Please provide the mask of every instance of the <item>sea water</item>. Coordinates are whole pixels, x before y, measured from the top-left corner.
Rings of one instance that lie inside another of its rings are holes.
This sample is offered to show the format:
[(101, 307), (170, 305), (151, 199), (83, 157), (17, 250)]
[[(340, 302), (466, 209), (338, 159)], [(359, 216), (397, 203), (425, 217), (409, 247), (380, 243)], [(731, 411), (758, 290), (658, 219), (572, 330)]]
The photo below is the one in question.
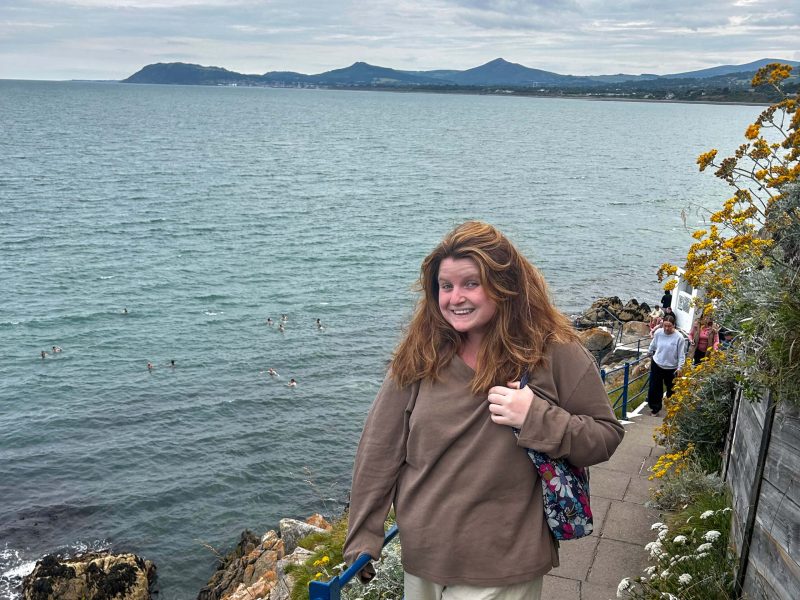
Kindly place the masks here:
[(352, 459), (366, 412), (381, 382), (387, 359), (411, 311), (420, 261), (451, 227), (468, 218), (484, 219), (500, 227), (545, 273), (557, 304), (567, 313), (582, 310), (596, 297), (609, 294), (653, 303), (662, 295), (654, 274), (659, 264), (685, 256), (692, 230), (729, 192), (709, 174), (698, 174), (694, 157), (714, 146), (729, 154), (759, 111), (758, 107), (586, 101), (468, 95), (0, 81), (0, 575), (1, 598), (44, 552), (107, 548), (137, 553), (156, 562), (163, 600), (194, 598), (215, 567), (214, 549), (229, 550), (245, 527), (261, 534), (281, 518), (336, 513), (346, 500)]

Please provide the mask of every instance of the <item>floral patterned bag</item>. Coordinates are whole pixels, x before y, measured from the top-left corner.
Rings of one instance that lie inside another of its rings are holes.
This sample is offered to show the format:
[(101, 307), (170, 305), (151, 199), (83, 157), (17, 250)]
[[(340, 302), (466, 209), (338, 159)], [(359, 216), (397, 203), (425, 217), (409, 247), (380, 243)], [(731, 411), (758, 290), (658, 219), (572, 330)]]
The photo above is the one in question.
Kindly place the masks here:
[[(593, 519), (590, 502), (588, 469), (573, 466), (566, 459), (553, 459), (544, 453), (528, 448), (527, 452), (539, 474), (543, 490), (545, 516), (549, 527), (555, 539), (560, 541), (576, 539), (590, 535), (593, 530)], [(520, 388), (526, 386), (529, 380), (526, 373), (520, 381)], [(513, 429), (518, 438), (519, 429)]]
[(587, 469), (575, 467), (563, 459), (552, 459), (546, 454), (530, 449), (526, 451), (539, 472), (544, 496), (544, 510), (548, 525), (554, 537), (559, 541), (575, 539), (590, 535), (593, 530), (593, 518), (589, 500), (589, 473)]

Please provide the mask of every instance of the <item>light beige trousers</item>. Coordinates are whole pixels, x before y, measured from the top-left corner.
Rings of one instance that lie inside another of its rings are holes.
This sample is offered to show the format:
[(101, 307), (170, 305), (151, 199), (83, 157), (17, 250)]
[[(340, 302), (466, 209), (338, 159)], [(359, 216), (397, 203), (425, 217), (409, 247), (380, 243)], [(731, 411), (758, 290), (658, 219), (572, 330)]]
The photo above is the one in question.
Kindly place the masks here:
[(462, 585), (448, 586), (442, 586), (404, 572), (404, 594), (405, 600), (541, 600), (543, 578), (541, 577), (529, 582), (497, 587), (479, 587)]

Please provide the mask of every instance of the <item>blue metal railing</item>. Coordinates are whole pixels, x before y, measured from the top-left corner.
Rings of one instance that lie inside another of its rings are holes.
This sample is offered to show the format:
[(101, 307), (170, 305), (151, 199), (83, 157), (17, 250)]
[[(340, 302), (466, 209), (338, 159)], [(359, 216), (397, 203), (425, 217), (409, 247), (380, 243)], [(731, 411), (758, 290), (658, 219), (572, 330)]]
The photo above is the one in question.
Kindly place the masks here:
[(619, 392), (619, 395), (613, 403), (614, 410), (621, 407), (621, 418), (627, 420), (628, 404), (640, 396), (647, 393), (648, 386), (644, 384), (637, 394), (629, 396), (630, 386), (635, 382), (645, 377), (649, 379), (650, 374), (649, 370), (631, 379), (631, 368), (643, 361), (646, 357), (640, 357), (632, 362), (625, 362), (623, 366), (607, 371), (601, 368), (601, 376), (604, 384), (608, 376), (623, 370), (623, 383), (619, 386), (607, 392), (610, 399), (614, 394)]
[[(362, 554), (358, 558), (346, 571), (326, 582), (318, 581), (311, 581), (309, 584), (309, 600), (340, 600), (342, 588), (360, 571), (370, 562), (371, 558), (368, 554)], [(384, 548), (398, 533), (398, 528), (395, 524), (386, 532), (383, 544)]]

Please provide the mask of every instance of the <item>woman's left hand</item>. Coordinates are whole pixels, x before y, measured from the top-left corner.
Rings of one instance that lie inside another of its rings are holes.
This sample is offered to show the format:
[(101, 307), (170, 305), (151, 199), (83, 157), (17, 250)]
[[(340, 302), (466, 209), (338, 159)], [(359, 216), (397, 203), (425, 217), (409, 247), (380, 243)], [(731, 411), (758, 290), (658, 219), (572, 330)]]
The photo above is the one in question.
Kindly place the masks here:
[(520, 390), (518, 381), (507, 383), (508, 387), (494, 386), (489, 390), (488, 399), (491, 418), (494, 423), (520, 428), (524, 422), (534, 398), (533, 391), (527, 386)]

